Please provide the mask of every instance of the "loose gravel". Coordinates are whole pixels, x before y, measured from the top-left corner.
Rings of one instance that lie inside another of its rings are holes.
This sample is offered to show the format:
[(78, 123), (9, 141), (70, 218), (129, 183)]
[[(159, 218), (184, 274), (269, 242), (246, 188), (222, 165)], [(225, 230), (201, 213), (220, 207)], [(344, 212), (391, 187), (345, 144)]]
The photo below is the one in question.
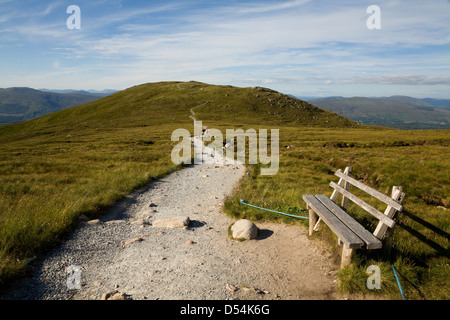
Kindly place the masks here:
[[(32, 275), (17, 282), (1, 299), (100, 299), (107, 293), (119, 291), (128, 299), (141, 300), (145, 299), (190, 300), (258, 299), (335, 299), (337, 265), (327, 251), (320, 248), (318, 242), (308, 240), (305, 228), (274, 223), (256, 223), (261, 232), (256, 240), (237, 241), (228, 237), (228, 229), (235, 221), (220, 211), (226, 197), (232, 193), (245, 173), (245, 167), (239, 164), (229, 163), (221, 165), (210, 162), (197, 165), (193, 165), (151, 183), (146, 189), (135, 192), (113, 207), (110, 212), (98, 220), (82, 222), (61, 246), (38, 258), (33, 264)], [(173, 218), (180, 216), (189, 217), (190, 223), (187, 227), (161, 228), (152, 226), (152, 221)], [(69, 272), (72, 267), (79, 268), (80, 286), (73, 288), (75, 274)]]

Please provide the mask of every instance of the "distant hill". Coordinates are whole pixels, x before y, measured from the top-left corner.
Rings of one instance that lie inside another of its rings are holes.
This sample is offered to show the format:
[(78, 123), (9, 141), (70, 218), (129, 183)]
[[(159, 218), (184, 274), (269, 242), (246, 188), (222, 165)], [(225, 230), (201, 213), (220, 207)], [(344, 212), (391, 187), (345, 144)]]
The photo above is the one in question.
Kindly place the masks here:
[(420, 100), (427, 102), (435, 107), (449, 109), (450, 111), (450, 99), (437, 99), (429, 98), (425, 98)]
[(106, 93), (102, 94), (101, 93), (95, 94), (87, 92), (79, 93), (64, 93), (46, 92), (29, 88), (21, 87), (0, 89), (0, 124), (20, 122), (33, 119), (40, 116), (67, 108), (92, 102), (107, 95)]
[[(336, 127), (356, 127), (356, 123), (337, 114), (314, 106), (309, 103), (269, 89), (259, 87), (251, 88), (242, 88), (230, 86), (219, 86), (196, 82), (161, 82), (144, 84), (127, 89), (97, 100), (86, 95), (54, 94), (24, 88), (2, 89), (15, 97), (19, 96), (23, 102), (12, 104), (10, 109), (5, 108), (1, 113), (18, 113), (16, 119), (21, 118), (30, 113), (30, 117), (37, 116), (37, 112), (29, 111), (37, 109), (41, 112), (52, 113), (38, 119), (32, 124), (36, 127), (38, 122), (59, 126), (73, 126), (81, 122), (94, 122), (96, 126), (100, 124), (106, 126), (108, 122), (112, 126), (121, 125), (147, 125), (155, 120), (159, 123), (168, 119), (172, 122), (183, 121), (191, 121), (188, 117), (191, 108), (204, 105), (200, 108), (196, 108), (195, 112), (199, 119), (214, 121), (228, 121), (235, 124), (237, 119), (241, 119), (243, 124), (264, 123), (271, 125), (313, 126)], [(56, 112), (61, 105), (78, 104), (86, 103), (89, 99), (96, 100), (90, 103)], [(8, 95), (0, 93), (0, 101), (7, 101)], [(21, 93), (13, 95), (11, 91)], [(46, 106), (46, 110), (42, 111), (42, 106)]]
[(56, 89), (38, 89), (39, 91), (48, 92), (68, 94), (74, 94), (91, 95), (100, 97), (104, 97), (106, 96), (117, 92), (117, 90), (108, 89), (102, 90), (80, 90), (66, 89), (62, 90)]
[(379, 97), (375, 98), (359, 97), (343, 98), (345, 97), (331, 97), (309, 100), (310, 103), (321, 108), (332, 111), (359, 123), (370, 125), (377, 125), (402, 129), (450, 129), (450, 107), (447, 106), (450, 100), (440, 99), (419, 99), (406, 96), (393, 96), (389, 97)]

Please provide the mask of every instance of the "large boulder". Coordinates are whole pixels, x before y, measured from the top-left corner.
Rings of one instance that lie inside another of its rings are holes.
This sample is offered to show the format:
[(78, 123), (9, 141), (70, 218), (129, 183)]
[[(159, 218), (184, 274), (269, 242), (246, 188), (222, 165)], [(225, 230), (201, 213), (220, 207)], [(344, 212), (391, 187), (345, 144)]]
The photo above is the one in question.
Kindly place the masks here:
[(256, 225), (252, 222), (249, 220), (245, 219), (241, 219), (234, 223), (232, 227), (231, 228), (232, 233), (232, 237), (236, 239), (244, 239), (249, 240), (254, 239), (257, 237), (258, 233), (258, 229)]

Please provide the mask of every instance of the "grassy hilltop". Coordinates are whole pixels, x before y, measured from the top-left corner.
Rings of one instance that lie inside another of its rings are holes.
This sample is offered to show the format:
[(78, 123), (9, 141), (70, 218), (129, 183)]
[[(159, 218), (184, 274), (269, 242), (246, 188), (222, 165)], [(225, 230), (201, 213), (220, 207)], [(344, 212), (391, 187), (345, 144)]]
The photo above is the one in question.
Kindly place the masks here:
[[(398, 298), (398, 291), (389, 265), (394, 262), (408, 298), (449, 299), (448, 233), (449, 229), (448, 209), (450, 200), (448, 192), (450, 163), (446, 156), (450, 150), (449, 130), (409, 131), (359, 126), (351, 120), (266, 88), (239, 88), (228, 86), (217, 86), (196, 82), (163, 82), (136, 86), (91, 103), (57, 112), (27, 122), (0, 127), (0, 284), (21, 273), (25, 262), (37, 253), (58, 243), (63, 236), (77, 221), (81, 213), (95, 218), (120, 198), (174, 168), (170, 158), (171, 151), (176, 142), (170, 140), (172, 130), (185, 127), (193, 134), (193, 124), (189, 116), (194, 107), (196, 118), (211, 128), (245, 128), (263, 129), (278, 128), (280, 132), (280, 171), (275, 176), (260, 176), (256, 166), (249, 167), (251, 173), (241, 184), (237, 193), (226, 201), (225, 210), (230, 216), (277, 220), (302, 224), (306, 222), (242, 206), (239, 202), (240, 197), (252, 204), (286, 212), (300, 213), (306, 208), (300, 196), (306, 193), (332, 193), (328, 183), (337, 180), (332, 173), (337, 169), (352, 165), (355, 177), (389, 195), (392, 185), (401, 185), (406, 195), (404, 212), (399, 214), (394, 236), (392, 254), (387, 257), (381, 253), (357, 252), (353, 266), (340, 271), (340, 290), (365, 292), (365, 268), (371, 264), (380, 264), (382, 272), (382, 293)], [(330, 251), (338, 252), (333, 234), (323, 227), (311, 240), (328, 239)], [(369, 228), (373, 227), (373, 220), (355, 211), (358, 220)]]

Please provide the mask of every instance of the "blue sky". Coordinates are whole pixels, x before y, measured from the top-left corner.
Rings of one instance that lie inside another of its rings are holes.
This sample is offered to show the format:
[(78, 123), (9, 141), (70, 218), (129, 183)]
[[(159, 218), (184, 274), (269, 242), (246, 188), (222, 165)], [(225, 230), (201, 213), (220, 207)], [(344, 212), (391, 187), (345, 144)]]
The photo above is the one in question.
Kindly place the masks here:
[[(26, 86), (34, 88), (68, 89), (124, 89), (141, 83), (174, 80), (186, 81), (193, 80), (214, 84), (226, 84), (244, 87), (262, 86), (298, 96), (373, 96), (406, 95), (418, 97), (450, 98), (450, 0), (414, 0), (366, 1), (334, 0), (209, 1), (196, 0), (178, 1), (74, 0), (66, 1), (0, 0), (0, 87)], [(366, 25), (368, 5), (378, 5), (381, 10), (381, 29), (369, 30)], [(81, 30), (69, 30), (65, 23), (70, 16), (66, 11), (71, 4), (81, 8)]]

